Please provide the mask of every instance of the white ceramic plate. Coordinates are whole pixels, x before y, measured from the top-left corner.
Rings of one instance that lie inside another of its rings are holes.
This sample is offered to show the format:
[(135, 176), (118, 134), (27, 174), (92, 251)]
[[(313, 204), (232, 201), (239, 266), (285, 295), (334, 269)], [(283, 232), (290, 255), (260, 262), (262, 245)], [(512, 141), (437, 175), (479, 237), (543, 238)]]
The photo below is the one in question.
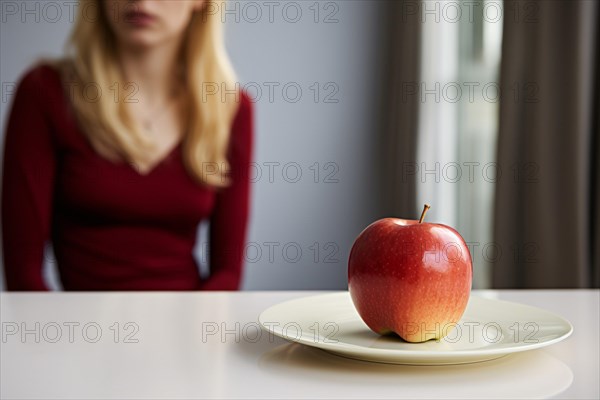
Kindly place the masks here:
[(357, 313), (348, 292), (344, 292), (300, 298), (275, 305), (260, 313), (259, 322), (266, 331), (288, 340), (319, 348), (346, 357), (370, 361), (399, 364), (420, 364), (429, 365), (469, 363), (494, 359), (510, 354), (544, 347), (568, 338), (573, 329), (570, 323), (557, 315), (539, 308), (510, 302), (478, 297), (472, 294), (462, 320), (449, 331), (448, 336), (439, 341), (432, 340), (421, 343), (408, 343), (396, 336), (380, 336), (369, 329)]

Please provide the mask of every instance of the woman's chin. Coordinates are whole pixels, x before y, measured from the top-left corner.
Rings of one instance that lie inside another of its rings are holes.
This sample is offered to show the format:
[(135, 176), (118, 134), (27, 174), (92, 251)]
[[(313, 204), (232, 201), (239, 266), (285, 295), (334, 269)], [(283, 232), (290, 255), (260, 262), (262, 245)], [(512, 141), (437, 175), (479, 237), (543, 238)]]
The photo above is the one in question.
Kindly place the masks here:
[(154, 35), (150, 35), (147, 33), (141, 33), (134, 33), (125, 38), (121, 40), (125, 47), (133, 51), (145, 51), (157, 46), (160, 42)]

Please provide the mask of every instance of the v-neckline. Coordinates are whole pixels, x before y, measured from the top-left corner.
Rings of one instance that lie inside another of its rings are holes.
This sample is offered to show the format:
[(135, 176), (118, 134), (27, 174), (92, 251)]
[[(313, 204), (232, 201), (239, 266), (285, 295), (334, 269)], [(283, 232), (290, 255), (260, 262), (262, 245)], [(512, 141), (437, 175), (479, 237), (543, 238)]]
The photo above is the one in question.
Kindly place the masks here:
[(143, 174), (135, 165), (135, 163), (129, 162), (126, 163), (128, 168), (134, 172), (137, 175), (143, 178), (150, 176), (166, 164), (167, 161), (173, 158), (174, 153), (182, 146), (182, 140), (178, 140), (175, 145), (173, 145), (169, 151), (162, 157), (155, 162), (150, 169)]
[[(166, 162), (172, 158), (174, 153), (182, 147), (185, 135), (183, 135), (179, 139), (164, 156), (159, 159), (146, 173), (141, 173), (138, 168), (135, 167), (135, 163), (124, 161), (121, 162), (126, 165), (126, 167), (138, 176), (144, 178), (151, 175), (163, 167)], [(66, 93), (62, 91), (63, 99), (67, 104), (68, 113), (73, 122), (75, 130), (79, 139), (83, 142), (87, 149), (93, 153), (97, 157), (114, 165), (113, 161), (109, 160), (102, 155), (98, 153), (90, 141), (77, 119), (74, 115), (74, 111), (71, 104), (68, 99)]]

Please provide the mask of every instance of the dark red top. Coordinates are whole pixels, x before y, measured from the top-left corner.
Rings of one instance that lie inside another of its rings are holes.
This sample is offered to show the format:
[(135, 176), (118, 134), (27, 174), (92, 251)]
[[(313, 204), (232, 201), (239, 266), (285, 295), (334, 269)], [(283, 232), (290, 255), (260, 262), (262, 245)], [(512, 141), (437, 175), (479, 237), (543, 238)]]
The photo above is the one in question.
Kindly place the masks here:
[[(234, 173), (232, 185), (222, 189), (212, 189), (196, 183), (183, 166), (180, 144), (147, 175), (142, 175), (126, 162), (114, 163), (97, 154), (78, 127), (71, 110), (57, 70), (50, 66), (39, 66), (30, 70), (21, 80), (14, 99), (6, 133), (3, 178), (2, 203), (4, 259), (7, 290), (47, 290), (42, 274), (45, 241), (52, 242), (62, 285), (65, 290), (230, 290), (239, 289), (249, 204), (249, 181), (247, 173)], [(238, 112), (233, 123), (228, 157), (232, 171), (246, 171), (250, 164), (253, 138), (252, 105), (247, 96), (242, 93)], [(202, 280), (193, 253), (200, 221), (210, 219), (209, 264), (211, 273), (209, 278)]]

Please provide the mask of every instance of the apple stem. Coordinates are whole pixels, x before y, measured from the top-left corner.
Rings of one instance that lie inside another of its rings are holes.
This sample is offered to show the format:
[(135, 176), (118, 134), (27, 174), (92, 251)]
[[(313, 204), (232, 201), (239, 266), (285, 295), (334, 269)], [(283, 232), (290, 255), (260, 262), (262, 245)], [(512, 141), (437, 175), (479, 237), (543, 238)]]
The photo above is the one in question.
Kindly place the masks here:
[(420, 218), (419, 221), (419, 223), (422, 223), (424, 219), (426, 214), (430, 207), (430, 205), (426, 204), (425, 204)]

